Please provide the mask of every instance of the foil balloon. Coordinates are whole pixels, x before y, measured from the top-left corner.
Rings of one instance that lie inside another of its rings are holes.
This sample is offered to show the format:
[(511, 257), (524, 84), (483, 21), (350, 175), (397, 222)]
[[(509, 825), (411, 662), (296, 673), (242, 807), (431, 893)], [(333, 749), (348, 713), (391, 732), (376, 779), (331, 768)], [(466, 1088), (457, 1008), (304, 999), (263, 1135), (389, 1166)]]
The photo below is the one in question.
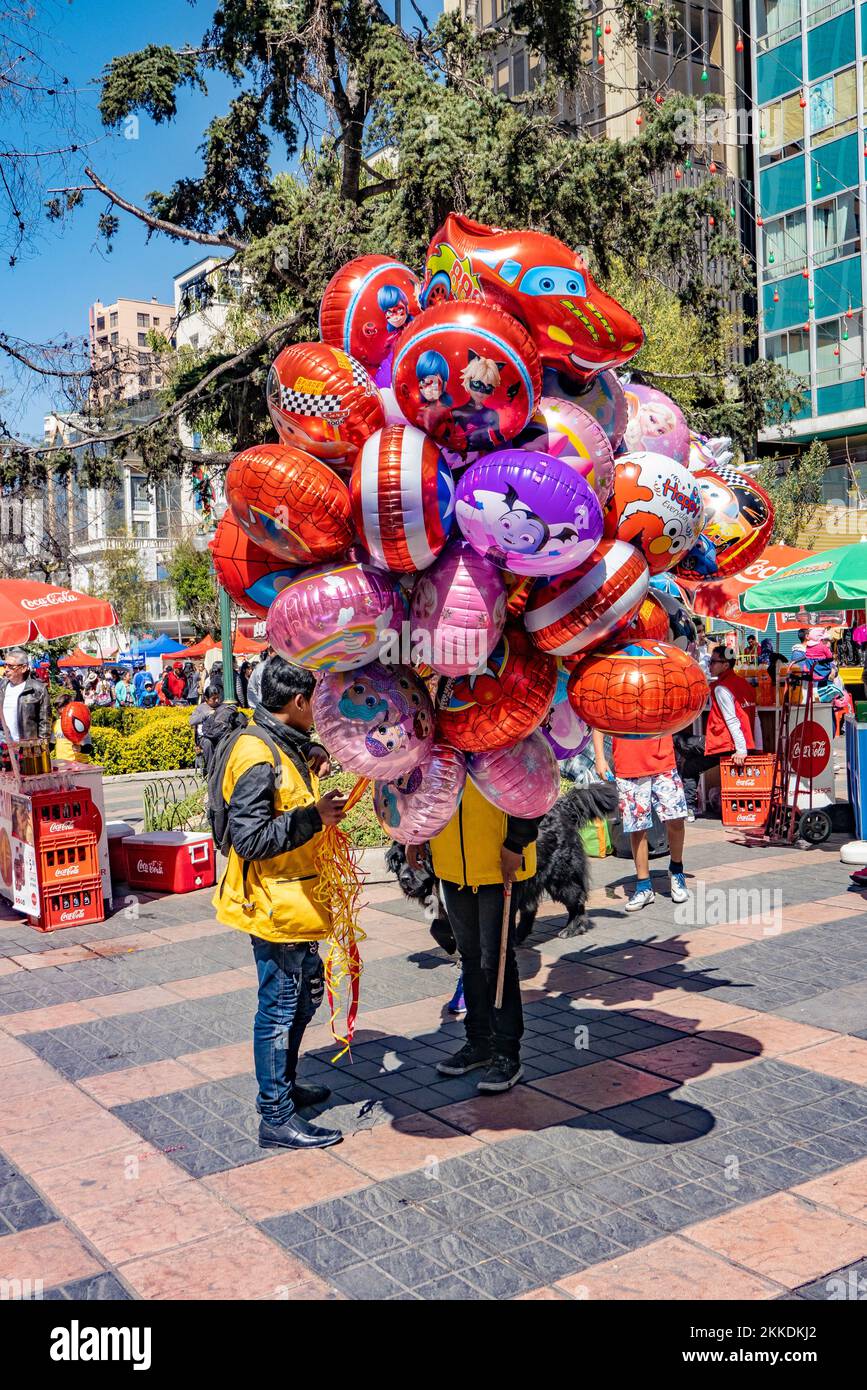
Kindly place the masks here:
[(385, 425), (405, 425), (409, 423), (398, 405), (393, 391), (390, 386), (380, 387), (380, 393), (383, 405)]
[(360, 776), (390, 781), (410, 773), (428, 758), (433, 745), (434, 718), (430, 697), (424, 684), (411, 668), (371, 662), (361, 670), (353, 672), (330, 671), (320, 676), (311, 702), (317, 735), (332, 757), (346, 770)]
[(408, 573), (426, 569), (443, 549), (454, 517), (454, 487), (451, 471), (434, 440), (411, 425), (392, 425), (370, 436), (358, 454), (350, 482), (350, 498), (357, 531), (373, 562), (389, 570)]
[(515, 574), (535, 576), (560, 574), (575, 567), (594, 550), (603, 532), (602, 512), (597, 497), (580, 473), (569, 463), (540, 454), (511, 448), (479, 459), (465, 470), (457, 486), (456, 517), (461, 531), (479, 553)]
[(468, 758), (468, 774), (475, 787), (486, 799), (507, 814), (528, 818), (543, 816), (552, 808), (559, 795), (560, 776), (558, 763), (550, 744), (538, 730), (512, 746), (478, 753)]
[(543, 396), (530, 423), (514, 441), (514, 447), (537, 452), (566, 461), (576, 467), (591, 487), (603, 507), (610, 497), (613, 486), (614, 451), (602, 427), (581, 407), (556, 398)]
[(556, 398), (575, 405), (588, 413), (603, 430), (614, 450), (622, 443), (628, 419), (628, 408), (623, 387), (613, 371), (601, 371), (589, 383), (580, 381), (555, 368), (545, 367), (543, 374), (543, 397)]
[(527, 325), (543, 362), (585, 379), (604, 368), (620, 366), (641, 348), (643, 337), (640, 325), (620, 304), (597, 287), (584, 260), (556, 237), (530, 230), (509, 231), (481, 224), (452, 211), (435, 234), (428, 249), (421, 300), (424, 305), (445, 294), (458, 301), (480, 301), (499, 305)]
[(590, 727), (580, 718), (567, 700), (554, 704), (540, 727), (539, 732), (548, 742), (558, 760), (564, 760), (581, 753), (590, 741), (592, 734)]
[(675, 575), (694, 582), (720, 581), (740, 572), (759, 558), (769, 542), (774, 522), (774, 511), (769, 495), (755, 480), (728, 467), (719, 466), (712, 470), (702, 470), (692, 474), (701, 491), (705, 520), (698, 543), (676, 567)]
[(483, 665), (501, 637), (506, 618), (506, 593), (501, 571), (474, 551), (465, 540), (452, 540), (435, 563), (416, 579), (411, 600), (411, 620), (413, 641), (421, 650), (426, 665), (446, 676), (466, 675)]
[(235, 603), (253, 616), (265, 617), (276, 595), (297, 573), (297, 567), (291, 566), (253, 541), (240, 526), (228, 507), (218, 524), (209, 546), (217, 579)]
[(692, 723), (701, 710), (708, 696), (708, 683), (698, 663), (679, 648), (669, 644), (639, 639), (591, 652), (576, 666), (569, 683), (569, 700), (576, 713), (592, 727), (613, 735), (638, 738), (672, 734)]
[(319, 331), (322, 341), (340, 349), (373, 372), (389, 357), (402, 332), (421, 311), (418, 301), (419, 279), (409, 267), (387, 256), (368, 254), (353, 259), (334, 274), (322, 297), (319, 314)]
[(708, 469), (712, 471), (730, 465), (734, 456), (734, 452), (731, 438), (725, 436), (710, 438), (690, 430), (689, 467), (692, 472)]
[(561, 657), (574, 656), (604, 642), (631, 620), (647, 595), (649, 573), (642, 555), (632, 546), (620, 541), (602, 541), (596, 551), (576, 569), (562, 576), (534, 586), (524, 616), (525, 627), (533, 643), (542, 650)]
[(378, 658), (405, 617), (406, 607), (402, 594), (394, 580), (377, 569), (359, 562), (302, 570), (277, 595), (268, 615), (266, 628), (269, 644), (286, 660), (315, 671), (352, 670)]
[(642, 552), (652, 575), (672, 568), (683, 559), (696, 542), (704, 524), (704, 511), (700, 489), (696, 480), (683, 466), (664, 456), (647, 452), (622, 455), (616, 462), (613, 494), (605, 519), (605, 537), (633, 543)]
[(442, 743), (435, 743), (427, 759), (409, 773), (389, 782), (375, 782), (373, 796), (375, 813), (382, 828), (390, 838), (403, 844), (424, 844), (443, 830), (457, 809), (466, 779), (466, 759), (460, 751)]
[(557, 666), (553, 659), (534, 649), (521, 627), (508, 627), (482, 669), (467, 676), (444, 679), (437, 693), (437, 724), (439, 736), (453, 746), (468, 752), (476, 752), (505, 747), (525, 737), (540, 725), (551, 705), (557, 682)]
[(658, 597), (651, 592), (648, 592), (628, 625), (628, 634), (630, 638), (642, 638), (654, 641), (664, 641), (669, 639), (669, 616), (665, 607)]
[(523, 325), (493, 304), (445, 302), (425, 311), (402, 336), (394, 357), (393, 387), (398, 405), (408, 419), (442, 445), (460, 454), (497, 448), (522, 431), (532, 416), (541, 394), (541, 370), (537, 350)]
[(91, 727), (91, 712), (87, 705), (80, 701), (70, 701), (60, 710), (60, 725), (63, 736), (76, 746), (82, 744), (87, 737)]
[(236, 520), (253, 541), (281, 559), (304, 565), (335, 558), (349, 548), (354, 536), (348, 487), (326, 464), (296, 448), (281, 445), (265, 444), (252, 447), (235, 456), (225, 477), (225, 495)]
[(629, 383), (624, 389), (629, 414), (623, 441), (625, 449), (632, 452), (644, 450), (670, 458), (686, 466), (689, 460), (690, 448), (690, 431), (680, 408), (664, 393), (640, 383)]
[(366, 438), (385, 423), (383, 405), (379, 392), (364, 366), (341, 349), (324, 343), (301, 343), (288, 346), (281, 351), (270, 368), (266, 390), (267, 405), (273, 425), (283, 443), (293, 445), (339, 468), (351, 468), (358, 449)]

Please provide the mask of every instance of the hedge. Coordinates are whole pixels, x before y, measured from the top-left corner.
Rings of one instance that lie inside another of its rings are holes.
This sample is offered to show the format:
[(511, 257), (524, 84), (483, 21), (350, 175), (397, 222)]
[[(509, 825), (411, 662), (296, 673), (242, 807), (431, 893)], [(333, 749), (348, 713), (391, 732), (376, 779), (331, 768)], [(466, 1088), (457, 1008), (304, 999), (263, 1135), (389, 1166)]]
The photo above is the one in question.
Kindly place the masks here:
[(102, 710), (101, 714), (116, 714), (130, 720), (131, 730), (128, 735), (114, 727), (92, 723), (91, 731), (95, 761), (103, 766), (106, 775), (119, 775), (137, 772), (168, 771), (193, 767), (195, 759), (195, 744), (193, 731), (189, 723), (190, 708), (176, 707), (159, 711), (160, 717), (155, 720), (148, 718), (157, 711), (123, 710)]
[(177, 715), (185, 712), (187, 719), (192, 711), (193, 706), (156, 706), (150, 709), (143, 709), (132, 706), (121, 708), (102, 706), (91, 709), (91, 727), (113, 729), (125, 735), (131, 735), (146, 727), (152, 727), (154, 721)]

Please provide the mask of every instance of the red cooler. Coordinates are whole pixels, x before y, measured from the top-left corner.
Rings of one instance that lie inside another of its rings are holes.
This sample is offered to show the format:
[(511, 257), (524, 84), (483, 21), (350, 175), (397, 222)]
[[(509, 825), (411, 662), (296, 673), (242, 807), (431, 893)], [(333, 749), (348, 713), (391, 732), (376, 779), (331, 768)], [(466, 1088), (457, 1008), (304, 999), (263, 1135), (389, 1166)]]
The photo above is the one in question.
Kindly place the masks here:
[(111, 881), (116, 882), (122, 882), (126, 881), (127, 868), (125, 852), (123, 843), (126, 838), (134, 836), (134, 827), (124, 821), (108, 821), (106, 827)]
[(122, 842), (126, 859), (126, 878), (130, 887), (151, 891), (183, 893), (215, 885), (215, 859), (213, 838), (207, 833), (169, 831), (147, 833), (125, 837)]

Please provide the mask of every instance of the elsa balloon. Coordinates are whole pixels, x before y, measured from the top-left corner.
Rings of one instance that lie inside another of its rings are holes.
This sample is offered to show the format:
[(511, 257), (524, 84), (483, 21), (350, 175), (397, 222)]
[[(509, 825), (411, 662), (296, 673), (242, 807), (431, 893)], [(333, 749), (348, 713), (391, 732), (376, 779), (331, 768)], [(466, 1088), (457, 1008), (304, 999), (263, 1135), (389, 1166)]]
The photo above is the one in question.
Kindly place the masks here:
[(387, 667), (372, 661), (362, 669), (352, 672), (330, 671), (319, 678), (312, 702), (316, 732), (329, 753), (344, 769), (357, 775), (390, 781), (409, 774), (429, 756), (433, 743), (434, 713), (428, 691), (418, 676), (409, 667)]
[(679, 407), (664, 393), (641, 383), (630, 383), (624, 388), (629, 414), (623, 442), (627, 452), (646, 451), (669, 458), (685, 466), (688, 462), (690, 451), (690, 432), (684, 416)]
[(536, 731), (510, 747), (471, 755), (468, 759), (468, 775), (479, 792), (501, 810), (509, 814), (528, 818), (539, 817), (547, 813), (555, 803), (559, 794), (560, 776), (557, 759), (551, 746), (540, 731)]
[(461, 752), (443, 743), (435, 743), (427, 759), (408, 774), (389, 782), (376, 781), (374, 789), (374, 808), (381, 827), (390, 838), (402, 844), (420, 844), (426, 842), (445, 828), (458, 806), (466, 778), (466, 758)]

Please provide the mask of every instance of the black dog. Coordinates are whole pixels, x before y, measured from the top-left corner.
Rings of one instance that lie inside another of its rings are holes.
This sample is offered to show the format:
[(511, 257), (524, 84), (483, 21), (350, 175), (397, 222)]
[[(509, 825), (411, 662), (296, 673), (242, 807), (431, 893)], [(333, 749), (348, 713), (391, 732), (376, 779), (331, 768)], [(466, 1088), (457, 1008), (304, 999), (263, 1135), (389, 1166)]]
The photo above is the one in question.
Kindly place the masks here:
[[(524, 941), (532, 932), (539, 906), (545, 896), (564, 905), (568, 913), (567, 925), (557, 934), (562, 937), (573, 937), (588, 931), (593, 924), (584, 911), (590, 887), (587, 857), (579, 832), (582, 826), (596, 818), (609, 818), (617, 809), (617, 792), (613, 783), (597, 783), (585, 788), (573, 788), (560, 797), (554, 807), (541, 821), (537, 843), (537, 874), (525, 883), (516, 929), (518, 943)], [(455, 954), (456, 943), (440, 901), (437, 882), (429, 865), (416, 872), (407, 864), (404, 846), (392, 842), (386, 853), (386, 866), (395, 876), (406, 897), (424, 905), (432, 936), (448, 954)]]

